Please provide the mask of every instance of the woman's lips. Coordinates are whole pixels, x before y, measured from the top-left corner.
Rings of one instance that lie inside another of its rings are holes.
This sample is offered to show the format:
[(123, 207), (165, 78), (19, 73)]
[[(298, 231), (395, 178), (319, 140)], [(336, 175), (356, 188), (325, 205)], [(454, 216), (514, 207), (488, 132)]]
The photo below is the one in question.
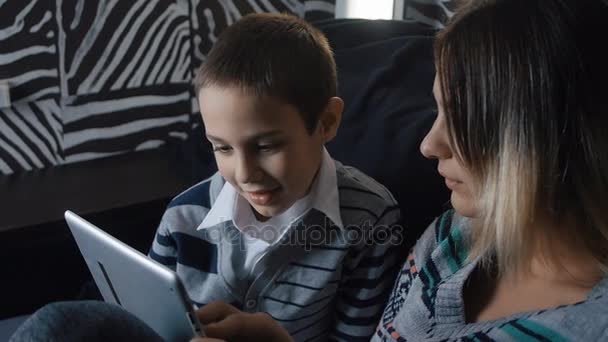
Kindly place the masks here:
[(458, 185), (462, 183), (462, 182), (454, 180), (449, 178), (445, 178), (445, 183), (448, 188), (452, 190), (458, 186)]
[(439, 174), (443, 177), (444, 177), (446, 186), (450, 189), (453, 190), (459, 185), (463, 183), (462, 182), (451, 178), (447, 176), (446, 175), (442, 170), (438, 170)]

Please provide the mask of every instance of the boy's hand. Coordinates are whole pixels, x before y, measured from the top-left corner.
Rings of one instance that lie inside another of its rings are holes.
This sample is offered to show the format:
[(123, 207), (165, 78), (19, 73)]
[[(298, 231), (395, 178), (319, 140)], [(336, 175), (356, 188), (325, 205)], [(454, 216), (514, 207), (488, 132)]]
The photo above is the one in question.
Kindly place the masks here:
[(284, 329), (266, 313), (244, 313), (232, 306), (223, 302), (217, 301), (209, 304), (199, 309), (196, 313), (200, 322), (204, 327), (206, 337), (193, 339), (191, 342), (235, 341), (259, 341), (282, 342), (292, 342), (293, 340), (285, 329)]

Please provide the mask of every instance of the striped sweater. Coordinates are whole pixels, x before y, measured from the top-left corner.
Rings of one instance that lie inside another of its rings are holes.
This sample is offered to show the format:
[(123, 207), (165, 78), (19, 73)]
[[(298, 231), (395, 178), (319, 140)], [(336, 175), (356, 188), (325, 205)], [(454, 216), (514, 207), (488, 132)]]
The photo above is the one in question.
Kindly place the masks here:
[(151, 258), (175, 270), (180, 277), (192, 301), (199, 306), (218, 299), (227, 302), (247, 312), (266, 312), (283, 325), (297, 341), (317, 341), (331, 339), (352, 341), (369, 340), (380, 317), (398, 269), (399, 247), (402, 243), (403, 233), (398, 223), (400, 218), (399, 209), (391, 194), (382, 186), (359, 171), (336, 162), (337, 182), (343, 228), (338, 228), (320, 211), (312, 209), (294, 224), (293, 228), (275, 244), (260, 258), (251, 272), (243, 271), (244, 259), (243, 244), (248, 242), (232, 222), (225, 222), (203, 230), (197, 228), (211, 208), (225, 181), (219, 174), (197, 184), (176, 197), (169, 205), (162, 219), (149, 254)]
[(476, 259), (467, 263), (469, 228), (466, 219), (456, 214), (451, 210), (441, 216), (430, 226), (417, 243), (401, 270), (372, 341), (460, 341), (464, 342), (509, 341), (608, 341), (608, 277), (604, 278), (590, 293), (586, 301), (550, 309), (518, 314), (493, 321), (470, 323), (465, 322), (462, 290), (465, 282), (477, 265)]

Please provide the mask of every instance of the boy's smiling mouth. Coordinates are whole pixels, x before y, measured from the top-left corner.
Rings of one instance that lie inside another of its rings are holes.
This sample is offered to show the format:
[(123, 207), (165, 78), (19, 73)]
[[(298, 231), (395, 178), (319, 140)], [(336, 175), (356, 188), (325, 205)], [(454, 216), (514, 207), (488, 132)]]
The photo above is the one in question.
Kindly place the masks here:
[(275, 193), (281, 188), (279, 187), (269, 190), (246, 191), (245, 192), (245, 193), (248, 198), (253, 204), (260, 205), (267, 205), (271, 202), (273, 198)]

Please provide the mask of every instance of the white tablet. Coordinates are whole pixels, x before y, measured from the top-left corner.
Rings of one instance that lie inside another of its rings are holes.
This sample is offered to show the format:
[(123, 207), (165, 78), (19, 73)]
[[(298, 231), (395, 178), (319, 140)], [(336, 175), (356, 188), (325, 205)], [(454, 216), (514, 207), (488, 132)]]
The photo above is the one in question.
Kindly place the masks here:
[(201, 327), (194, 312), (192, 304), (183, 286), (176, 273), (122, 242), (70, 211), (65, 211), (65, 217), (66, 221), (105, 301), (119, 305), (136, 316), (151, 327), (166, 341), (187, 341), (194, 337), (203, 335)]

